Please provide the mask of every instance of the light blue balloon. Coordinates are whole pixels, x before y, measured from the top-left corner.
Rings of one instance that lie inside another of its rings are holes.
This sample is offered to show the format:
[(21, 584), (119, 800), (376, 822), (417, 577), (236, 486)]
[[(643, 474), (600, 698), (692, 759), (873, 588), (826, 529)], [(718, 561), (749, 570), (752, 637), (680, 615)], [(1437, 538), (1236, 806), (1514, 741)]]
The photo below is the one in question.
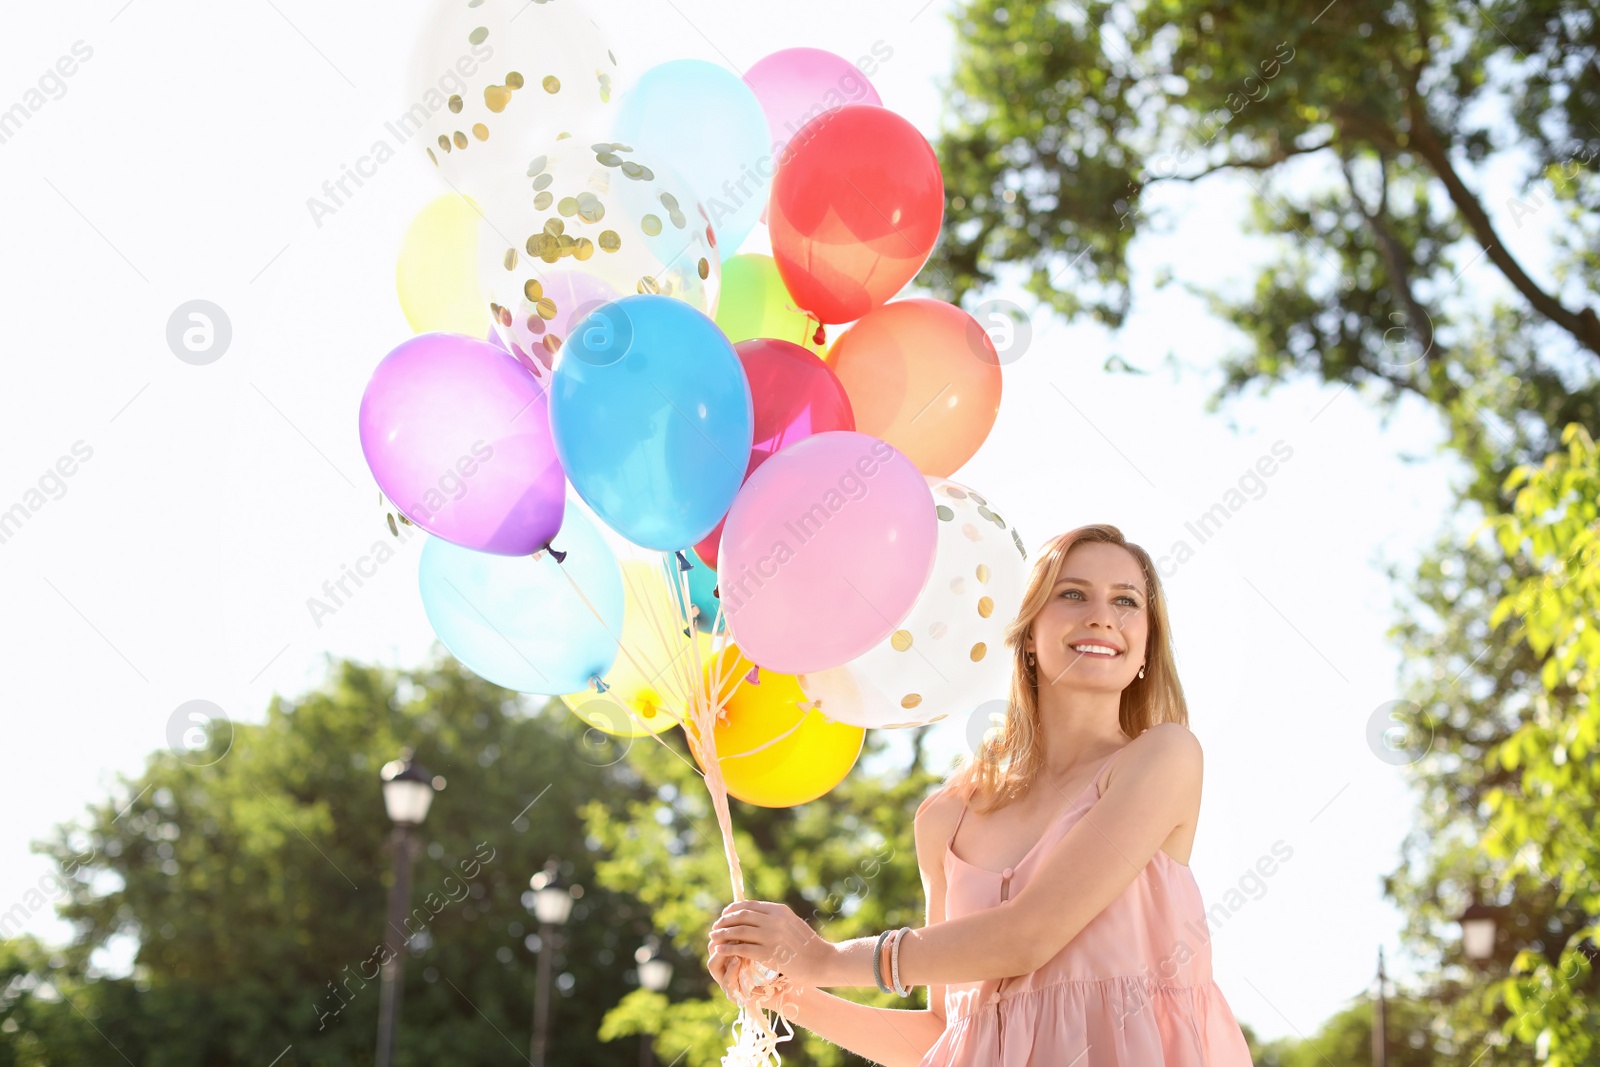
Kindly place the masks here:
[(753, 439), (753, 409), (748, 381), (736, 351), (712, 320), (683, 301), (660, 295), (636, 295), (603, 305), (578, 322), (569, 334), (550, 387), (550, 424), (557, 455), (574, 489), (602, 520), (632, 543), (662, 552), (698, 542), (720, 522), (743, 482)]
[[(697, 630), (710, 635), (715, 623), (720, 602), (715, 593), (718, 581), (717, 571), (703, 562), (691, 548), (685, 548), (681, 553), (691, 566), (687, 576), (691, 604), (700, 610), (696, 620)], [(678, 585), (670, 585), (675, 607), (685, 618), (688, 614), (684, 609)], [(671, 565), (681, 569), (675, 559)], [(723, 624), (725, 630), (728, 624), (725, 618)]]
[(589, 685), (591, 677), (603, 677), (618, 656), (625, 596), (617, 561), (593, 524), (570, 503), (550, 547), (566, 556), (561, 563), (547, 550), (538, 558), (477, 552), (431, 536), (423, 546), (419, 567), (419, 582), (425, 613), (437, 636), (457, 659), (483, 679), (514, 691), (552, 696), (577, 692)]
[(665, 62), (647, 70), (620, 101), (613, 129), (614, 139), (634, 149), (640, 161), (661, 160), (690, 183), (711, 220), (721, 261), (735, 254), (766, 206), (775, 165), (768, 122), (757, 96), (737, 74), (713, 63), (689, 58)]

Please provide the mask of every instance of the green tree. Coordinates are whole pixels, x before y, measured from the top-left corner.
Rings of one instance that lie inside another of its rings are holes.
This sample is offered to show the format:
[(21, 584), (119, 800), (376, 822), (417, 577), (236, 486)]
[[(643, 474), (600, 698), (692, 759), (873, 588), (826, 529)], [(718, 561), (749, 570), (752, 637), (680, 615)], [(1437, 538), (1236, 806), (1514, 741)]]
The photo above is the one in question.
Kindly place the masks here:
[[(1312, 1036), (1279, 1039), (1263, 1045), (1252, 1044), (1253, 1067), (1326, 1067), (1327, 1063), (1350, 1067), (1372, 1063), (1373, 1000), (1369, 994), (1328, 1018)], [(1409, 996), (1395, 996), (1392, 991), (1386, 1002), (1387, 1057), (1390, 1067), (1435, 1067), (1442, 1062), (1435, 1048), (1436, 1036), (1430, 1031), (1434, 1013), (1431, 1003)]]
[(1485, 798), (1491, 830), (1483, 845), (1504, 867), (1501, 882), (1538, 881), (1562, 909), (1565, 924), (1536, 932), (1532, 943), (1519, 945), (1508, 975), (1495, 988), (1510, 1014), (1502, 1031), (1523, 1041), (1537, 1041), (1555, 1067), (1593, 1063), (1600, 1058), (1600, 1018), (1592, 1007), (1600, 991), (1595, 962), (1600, 950), (1600, 842), (1594, 832), (1595, 799), (1600, 793), (1600, 635), (1594, 630), (1600, 598), (1600, 451), (1583, 427), (1573, 423), (1562, 436), (1566, 451), (1553, 453), (1540, 465), (1519, 467), (1507, 481), (1507, 490), (1518, 489), (1512, 513), (1493, 520), (1497, 543), (1508, 557), (1525, 559), (1529, 576), (1513, 583), (1495, 608), (1494, 620), (1515, 619), (1518, 637), (1543, 659), (1539, 677), (1544, 690), (1534, 701), (1533, 715), (1490, 754), (1516, 780), (1517, 789), (1493, 789)]
[[(204, 753), (157, 752), (119, 800), (93, 805), (82, 825), (64, 827), (44, 848), (70, 876), (61, 912), (77, 929), (71, 945), (50, 954), (29, 940), (0, 946), (0, 1064), (119, 1062), (118, 1053), (139, 1064), (268, 1064), (360, 1064), (373, 1060), (379, 987), (376, 974), (392, 865), (378, 770), (404, 746), (447, 782), (423, 825), (413, 883), (412, 949), (405, 975), (398, 1063), (515, 1062), (528, 1055), (535, 961), (524, 941), (536, 926), (522, 901), (530, 876), (555, 854), (570, 881), (585, 887), (554, 957), (552, 1063), (610, 1065), (618, 1055), (596, 1037), (604, 1013), (634, 986), (632, 953), (651, 931), (648, 912), (627, 890), (608, 891), (594, 877), (595, 852), (574, 812), (592, 800), (621, 804), (638, 779), (590, 753), (578, 720), (558, 703), (535, 702), (481, 681), (448, 657), (418, 670), (398, 672), (339, 662), (326, 686), (295, 701), (274, 698), (262, 724), (212, 730)], [(138, 939), (134, 973), (127, 979), (93, 979), (88, 956), (120, 932)], [(710, 980), (684, 966), (669, 993), (704, 990)]]
[[(1249, 231), (1269, 257), (1243, 295), (1207, 285), (1189, 286), (1239, 336), (1209, 406), (1299, 377), (1353, 390), (1391, 413), (1404, 401), (1419, 402), (1440, 420), (1447, 453), (1460, 460), (1459, 517), (1496, 517), (1512, 511), (1511, 471), (1552, 454), (1567, 424), (1597, 427), (1600, 328), (1591, 297), (1599, 280), (1600, 20), (1593, 2), (1372, 2), (1237, 5), (1149, 0), (1060, 4), (971, 0), (958, 9), (950, 124), (939, 142), (947, 179), (947, 235), (920, 280), (959, 300), (1016, 276), (1047, 309), (1120, 327), (1133, 310), (1128, 255), (1132, 240), (1161, 222), (1160, 187), (1217, 183), (1226, 172), (1256, 190)], [(1503, 976), (1524, 950), (1555, 961), (1589, 920), (1549, 857), (1534, 875), (1528, 860), (1553, 845), (1554, 831), (1528, 812), (1557, 813), (1536, 794), (1556, 778), (1572, 786), (1561, 815), (1597, 807), (1592, 781), (1555, 769), (1571, 749), (1506, 748), (1532, 728), (1569, 729), (1580, 694), (1568, 669), (1495, 606), (1543, 574), (1532, 553), (1501, 551), (1446, 528), (1414, 574), (1390, 573), (1404, 590), (1393, 635), (1406, 651), (1399, 692), (1410, 702), (1420, 822), (1385, 889), (1405, 913), (1407, 946), (1435, 967), (1428, 977), (1442, 1062), (1472, 1064), (1491, 1044), (1502, 1062), (1533, 1062), (1587, 1048), (1568, 1028), (1535, 1026)], [(1470, 896), (1498, 885), (1507, 900), (1498, 955), (1479, 971), (1464, 967), (1453, 919)], [(1533, 219), (1554, 236), (1545, 263), (1523, 262), (1505, 240)], [(1496, 167), (1518, 175), (1515, 196), (1501, 205), (1480, 191)], [(1569, 620), (1595, 617), (1592, 591), (1566, 605)], [(1498, 835), (1530, 845), (1520, 856), (1493, 843)]]
[[(915, 808), (942, 777), (924, 766), (920, 730), (913, 731), (910, 759), (900, 766), (881, 732), (868, 731), (863, 754), (849, 776), (823, 798), (790, 809), (766, 809), (729, 799), (746, 898), (785, 902), (830, 940), (839, 941), (902, 925), (921, 926), (925, 917), (913, 832)], [(582, 809), (586, 825), (607, 855), (595, 868), (602, 886), (635, 892), (684, 955), (696, 959), (701, 975), (707, 974), (709, 927), (733, 896), (719, 831), (702, 778), (677, 729), (662, 736), (664, 744), (635, 742), (627, 762), (654, 791), (654, 798), (633, 800), (620, 807), (597, 799)], [(602, 1037), (644, 1032), (655, 1034), (664, 1062), (685, 1053), (685, 1067), (715, 1067), (726, 1050), (736, 1008), (713, 983), (707, 996), (666, 1002), (642, 989), (629, 995), (607, 1016)], [(868, 1062), (799, 1028), (780, 1048), (785, 1063), (794, 1067), (840, 1067)], [(870, 990), (833, 991), (861, 1003), (893, 1008), (926, 1007), (926, 989), (919, 987), (911, 1003)]]
[[(1339, 0), (1336, 4), (1268, 3), (971, 0), (958, 10), (950, 124), (938, 147), (947, 178), (947, 233), (919, 280), (955, 300), (1021, 270), (1028, 292), (1050, 309), (1120, 327), (1132, 309), (1128, 249), (1160, 214), (1145, 204), (1162, 183), (1202, 183), (1226, 171), (1258, 190), (1251, 230), (1276, 251), (1244, 297), (1197, 285), (1194, 290), (1242, 336), (1213, 405), (1251, 384), (1265, 388), (1299, 374), (1368, 391), (1389, 405), (1410, 396), (1435, 408), (1475, 480), (1468, 493), (1491, 502), (1512, 465), (1546, 455), (1567, 422), (1596, 424), (1600, 321), (1589, 301), (1599, 277), (1600, 33), (1594, 3)], [(1557, 234), (1548, 272), (1534, 270), (1511, 254), (1500, 230), (1535, 214)], [(1503, 210), (1473, 192), (1474, 171), (1502, 161), (1518, 166), (1524, 192)], [(1490, 270), (1504, 283), (1498, 290), (1479, 281)]]

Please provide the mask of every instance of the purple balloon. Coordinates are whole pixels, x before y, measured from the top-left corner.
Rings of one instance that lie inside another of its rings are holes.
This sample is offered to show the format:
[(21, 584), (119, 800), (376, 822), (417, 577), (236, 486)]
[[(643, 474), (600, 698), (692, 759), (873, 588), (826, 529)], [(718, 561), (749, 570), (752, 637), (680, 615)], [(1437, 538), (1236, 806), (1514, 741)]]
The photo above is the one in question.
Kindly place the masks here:
[(528, 555), (546, 546), (562, 525), (566, 483), (549, 430), (547, 392), (511, 355), (489, 342), (451, 333), (426, 333), (401, 343), (378, 364), (364, 392), (359, 413), (360, 439), (367, 463), (384, 494), (417, 526), (449, 542), (471, 549), (508, 556)]
[(825, 111), (848, 104), (868, 104), (881, 106), (882, 100), (865, 75), (853, 64), (836, 54), (816, 48), (798, 47), (781, 50), (762, 58), (743, 75), (743, 79), (755, 94), (766, 116), (773, 143), (773, 156), (781, 156), (783, 149), (798, 130), (813, 118)]

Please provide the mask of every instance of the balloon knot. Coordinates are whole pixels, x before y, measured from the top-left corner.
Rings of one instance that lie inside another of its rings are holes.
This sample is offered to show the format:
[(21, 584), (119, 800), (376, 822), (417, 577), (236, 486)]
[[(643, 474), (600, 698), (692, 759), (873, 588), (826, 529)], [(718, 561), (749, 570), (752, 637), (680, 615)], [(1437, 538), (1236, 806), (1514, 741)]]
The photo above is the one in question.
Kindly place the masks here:
[(744, 680), (748, 683), (754, 685), (760, 684), (759, 675), (759, 667), (753, 666), (750, 671), (746, 676)]
[(545, 548), (554, 558), (558, 564), (563, 563), (568, 553), (563, 551), (557, 550), (547, 544)]
[(720, 584), (714, 585), (713, 589), (712, 594), (714, 598), (720, 599)]
[(694, 568), (686, 557), (684, 550), (676, 550), (675, 555), (678, 561), (680, 571), (690, 571)]
[(597, 693), (604, 693), (608, 691), (610, 687), (597, 675), (592, 675), (590, 681), (594, 683)]
[(813, 343), (820, 345), (826, 344), (826, 335), (825, 326), (819, 322), (818, 326), (813, 336)]

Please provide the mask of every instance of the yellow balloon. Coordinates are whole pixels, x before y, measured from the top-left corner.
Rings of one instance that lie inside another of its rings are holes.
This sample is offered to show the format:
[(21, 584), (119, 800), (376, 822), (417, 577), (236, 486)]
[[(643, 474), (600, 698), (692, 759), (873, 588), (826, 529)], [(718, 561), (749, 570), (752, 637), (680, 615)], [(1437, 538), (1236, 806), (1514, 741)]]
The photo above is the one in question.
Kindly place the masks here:
[[(795, 806), (816, 799), (834, 788), (850, 772), (863, 748), (865, 729), (832, 721), (811, 707), (794, 676), (758, 669), (757, 682), (738, 681), (748, 675), (754, 665), (730, 644), (724, 662), (738, 661), (731, 669), (724, 667), (724, 692), (735, 686), (714, 729), (718, 758), (729, 795), (756, 806), (777, 808)], [(707, 691), (712, 689), (711, 666), (707, 666)]]
[(816, 342), (814, 336), (819, 324), (795, 307), (771, 256), (754, 253), (739, 253), (722, 264), (722, 285), (715, 320), (730, 342), (735, 343), (755, 338), (773, 338), (790, 341), (820, 355), (825, 346)]
[(478, 285), (477, 250), (479, 215), (467, 199), (453, 192), (435, 198), (414, 217), (403, 238), (395, 275), (401, 309), (414, 332), (450, 332), (485, 338), (492, 324)]
[[(696, 668), (689, 637), (685, 638), (675, 603), (658, 564), (637, 560), (622, 561), (625, 599), (620, 651), (603, 680), (609, 688), (604, 694), (588, 690), (563, 695), (562, 700), (590, 725), (606, 733), (628, 737), (648, 736), (675, 726), (688, 704), (685, 679), (694, 676)], [(709, 661), (712, 652), (711, 637), (691, 627), (701, 664)]]

